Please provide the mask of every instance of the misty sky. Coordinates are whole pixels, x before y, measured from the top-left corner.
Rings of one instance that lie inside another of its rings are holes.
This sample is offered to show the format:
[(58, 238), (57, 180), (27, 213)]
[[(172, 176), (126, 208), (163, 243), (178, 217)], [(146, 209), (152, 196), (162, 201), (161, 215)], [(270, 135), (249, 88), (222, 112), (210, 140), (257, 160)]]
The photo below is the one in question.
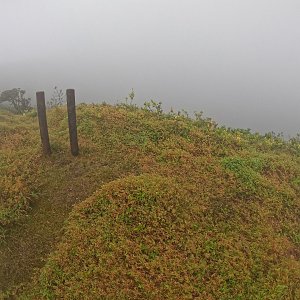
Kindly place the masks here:
[(31, 97), (38, 90), (45, 90), (49, 98), (54, 86), (76, 89), (78, 101), (96, 102), (105, 100), (112, 103), (125, 98), (133, 87), (135, 91), (137, 105), (151, 99), (163, 102), (164, 108), (183, 108), (191, 112), (203, 110), (206, 116), (213, 117), (218, 123), (233, 127), (251, 128), (255, 131), (275, 131), (293, 135), (300, 130), (300, 0), (124, 0), (0, 0), (0, 38), (0, 90), (16, 87), (24, 88)]

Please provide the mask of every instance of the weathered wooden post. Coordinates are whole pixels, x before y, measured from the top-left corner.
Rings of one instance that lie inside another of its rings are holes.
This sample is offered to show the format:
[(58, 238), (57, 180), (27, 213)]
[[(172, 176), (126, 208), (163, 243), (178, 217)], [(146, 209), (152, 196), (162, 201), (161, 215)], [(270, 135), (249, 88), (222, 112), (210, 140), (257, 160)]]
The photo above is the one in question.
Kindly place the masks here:
[(48, 129), (46, 113), (45, 96), (44, 92), (42, 91), (38, 91), (40, 92), (36, 92), (37, 108), (38, 117), (39, 123), (40, 133), (43, 150), (44, 155), (50, 155), (51, 153), (51, 149), (49, 139)]
[(73, 156), (77, 156), (79, 153), (78, 143), (77, 134), (76, 115), (75, 97), (75, 93), (74, 89), (67, 89), (66, 93), (67, 99), (68, 119), (70, 140), (71, 152)]

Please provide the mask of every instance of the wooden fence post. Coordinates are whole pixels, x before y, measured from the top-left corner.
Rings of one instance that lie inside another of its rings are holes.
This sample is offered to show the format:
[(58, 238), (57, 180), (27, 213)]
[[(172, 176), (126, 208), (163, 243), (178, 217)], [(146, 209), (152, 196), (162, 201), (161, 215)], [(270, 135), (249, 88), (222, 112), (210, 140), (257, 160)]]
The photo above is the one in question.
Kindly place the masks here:
[(40, 133), (43, 150), (44, 155), (50, 155), (51, 153), (51, 149), (49, 139), (48, 129), (46, 113), (45, 96), (44, 92), (42, 91), (38, 91), (40, 92), (36, 92), (37, 108), (38, 117), (39, 123)]
[(75, 93), (74, 89), (67, 89), (66, 93), (67, 99), (68, 120), (69, 126), (70, 144), (71, 148), (71, 152), (73, 156), (77, 156), (79, 153), (78, 141), (77, 134), (76, 115), (75, 97)]

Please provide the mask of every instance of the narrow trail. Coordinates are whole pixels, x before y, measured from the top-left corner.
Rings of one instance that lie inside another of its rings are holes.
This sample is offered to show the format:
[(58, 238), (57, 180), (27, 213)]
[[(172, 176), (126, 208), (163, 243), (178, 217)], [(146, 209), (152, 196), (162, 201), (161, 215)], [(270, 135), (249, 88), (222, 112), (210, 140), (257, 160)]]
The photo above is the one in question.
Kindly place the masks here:
[[(62, 235), (62, 227), (74, 204), (85, 199), (102, 183), (98, 181), (91, 184), (81, 177), (79, 178), (74, 178), (74, 174), (71, 170), (64, 180), (56, 180), (50, 177), (44, 185), (42, 194), (29, 212), (27, 217), (25, 217), (16, 224), (9, 228), (3, 245), (0, 245), (0, 291), (6, 291), (20, 284), (25, 284), (29, 282), (34, 274), (35, 270), (42, 267), (48, 255), (52, 251)], [(71, 190), (69, 187), (70, 180), (67, 176), (72, 174), (73, 180)]]

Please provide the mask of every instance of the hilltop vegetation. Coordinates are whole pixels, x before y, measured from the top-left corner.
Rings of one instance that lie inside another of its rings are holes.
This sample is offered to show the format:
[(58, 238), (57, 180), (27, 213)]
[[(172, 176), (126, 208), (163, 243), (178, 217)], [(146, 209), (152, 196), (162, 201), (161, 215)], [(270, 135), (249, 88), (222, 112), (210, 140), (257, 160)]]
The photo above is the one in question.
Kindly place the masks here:
[[(0, 115), (0, 176), (0, 222), (3, 232), (23, 216), (35, 202), (51, 196), (48, 181), (62, 191), (61, 200), (71, 191), (73, 196), (83, 195), (82, 190), (89, 196), (85, 201), (79, 197), (66, 223), (63, 237), (41, 270), (36, 273), (33, 283), (27, 284), (22, 293), (24, 299), (225, 299), (300, 299), (300, 225), (300, 145), (296, 139), (286, 141), (271, 134), (264, 136), (245, 130), (236, 130), (217, 127), (215, 123), (198, 115), (196, 119), (173, 113), (163, 113), (159, 104), (151, 102), (141, 109), (131, 105), (79, 105), (77, 109), (78, 119), (78, 131), (81, 155), (73, 159), (68, 152), (69, 147), (66, 108), (62, 107), (49, 110), (48, 118), (53, 154), (51, 158), (42, 158), (40, 151), (36, 114), (33, 112), (24, 116), (15, 116), (3, 111)], [(72, 176), (77, 178), (72, 186)]]
[(0, 151), (0, 227), (3, 233), (3, 227), (16, 220), (29, 209), (30, 199), (34, 199), (35, 193), (34, 188), (31, 187), (33, 184), (31, 175), (35, 172), (35, 160), (37, 160), (39, 155), (38, 139), (36, 137), (33, 144), (29, 136), (35, 134), (36, 124), (31, 117), (25, 117), (17, 116), (1, 108), (0, 113), (0, 134), (1, 138)]

